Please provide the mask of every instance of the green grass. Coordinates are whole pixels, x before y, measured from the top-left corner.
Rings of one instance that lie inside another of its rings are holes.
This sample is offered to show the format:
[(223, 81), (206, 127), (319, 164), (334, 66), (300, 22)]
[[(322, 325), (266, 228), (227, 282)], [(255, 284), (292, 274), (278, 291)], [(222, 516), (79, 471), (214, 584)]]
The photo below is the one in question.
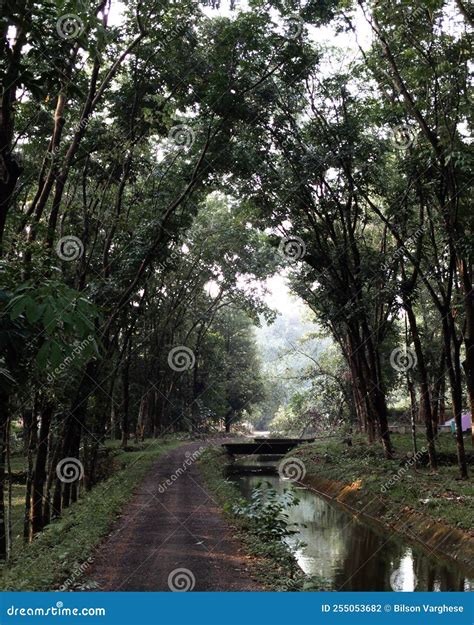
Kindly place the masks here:
[[(12, 540), (12, 553), (16, 554), (19, 549), (21, 549), (23, 542), (23, 526), (25, 506), (25, 484), (12, 483), (12, 506), (11, 510)], [(10, 465), (12, 474), (20, 474), (27, 471), (27, 458), (22, 455), (12, 455)], [(5, 498), (8, 496), (5, 491)]]
[[(334, 439), (326, 439), (302, 446), (287, 455), (300, 458), (304, 462), (308, 476), (314, 475), (347, 483), (360, 482), (361, 491), (368, 494), (381, 495), (389, 502), (394, 502), (393, 513), (402, 506), (407, 506), (424, 513), (436, 520), (464, 530), (471, 530), (474, 524), (474, 493), (471, 479), (466, 481), (458, 479), (459, 471), (456, 464), (441, 464), (437, 472), (433, 473), (426, 465), (415, 468), (406, 464), (412, 449), (410, 436), (406, 434), (393, 434), (392, 439), (396, 452), (393, 460), (388, 460), (383, 457), (381, 446), (377, 444), (369, 446), (365, 438), (358, 436), (354, 438), (353, 446), (350, 447)], [(449, 434), (440, 436), (437, 443), (437, 450), (445, 454), (455, 454), (455, 442)], [(403, 467), (403, 472), (400, 479), (393, 479)], [(418, 449), (422, 449), (424, 442), (420, 435)], [(466, 452), (470, 446), (469, 437), (466, 441)], [(385, 488), (381, 494), (383, 484)]]
[[(175, 440), (152, 440), (138, 446), (136, 451), (127, 452), (117, 449), (114, 458), (115, 471), (113, 475), (84, 494), (77, 503), (68, 508), (60, 519), (52, 523), (28, 545), (18, 550), (18, 542), (21, 538), (24, 501), (24, 485), (14, 485), (15, 503), (13, 519), (17, 543), (16, 554), (13, 559), (4, 569), (0, 577), (0, 588), (4, 590), (43, 591), (58, 589), (67, 578), (74, 578), (75, 582), (79, 580), (81, 568), (93, 554), (95, 548), (111, 528), (113, 522), (132, 495), (134, 487), (143, 477), (153, 462), (164, 453), (183, 443)], [(111, 445), (117, 447), (118, 443)]]

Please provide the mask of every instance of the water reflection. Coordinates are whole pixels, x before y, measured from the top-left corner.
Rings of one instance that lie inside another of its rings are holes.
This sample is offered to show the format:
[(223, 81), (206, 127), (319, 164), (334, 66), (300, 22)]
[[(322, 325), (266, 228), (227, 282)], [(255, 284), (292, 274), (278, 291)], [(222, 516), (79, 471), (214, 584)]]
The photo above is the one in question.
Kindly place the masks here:
[[(349, 591), (388, 591), (392, 590), (407, 591), (474, 591), (474, 583), (456, 565), (445, 563), (426, 553), (361, 522), (349, 513), (329, 503), (304, 488), (296, 488), (300, 503), (288, 511), (291, 522), (302, 524), (297, 535), (289, 539), (289, 544), (294, 546), (297, 541), (303, 541), (307, 546), (294, 550), (298, 563), (306, 574), (319, 576), (330, 581), (334, 590)], [(279, 480), (277, 476), (246, 475), (235, 477), (244, 496), (248, 497), (255, 486), (263, 480), (268, 481), (279, 492), (292, 487), (290, 483)]]

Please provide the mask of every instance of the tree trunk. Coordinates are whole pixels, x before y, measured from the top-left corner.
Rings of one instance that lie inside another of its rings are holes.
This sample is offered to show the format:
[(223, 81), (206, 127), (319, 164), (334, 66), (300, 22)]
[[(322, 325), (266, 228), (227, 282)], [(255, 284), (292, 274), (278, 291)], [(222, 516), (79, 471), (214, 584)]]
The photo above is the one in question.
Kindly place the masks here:
[[(17, 87), (21, 79), (22, 69), (21, 62), (22, 50), (26, 40), (25, 29), (21, 23), (17, 21), (15, 42), (8, 58), (2, 59), (2, 93), (0, 101), (0, 257), (3, 252), (3, 238), (5, 230), (7, 216), (12, 202), (12, 197), (16, 184), (21, 173), (21, 169), (12, 154), (12, 146), (14, 134), (14, 119), (17, 96)], [(6, 41), (6, 31), (1, 33), (4, 39), (3, 45), (8, 45)], [(26, 9), (23, 1), (23, 8)], [(4, 21), (5, 26), (8, 21)]]
[(460, 270), (464, 294), (465, 321), (466, 325), (464, 334), (465, 358), (463, 364), (470, 407), (471, 415), (471, 443), (474, 448), (474, 295), (472, 283), (472, 272), (469, 268), (470, 266), (469, 262), (463, 259), (460, 264)]
[[(62, 444), (61, 448), (60, 459), (68, 457), (75, 457), (78, 459), (79, 446), (83, 425), (85, 421), (87, 413), (88, 400), (93, 388), (98, 371), (98, 366), (96, 361), (90, 361), (86, 366), (85, 371), (70, 410), (65, 418), (62, 436)], [(60, 516), (62, 509), (68, 506), (71, 500), (71, 493), (70, 484), (64, 484), (57, 475), (53, 499), (52, 512), (53, 517)]]
[(367, 371), (369, 391), (368, 394), (372, 416), (372, 421), (378, 424), (380, 437), (382, 442), (385, 457), (390, 460), (393, 456), (393, 450), (388, 425), (388, 412), (378, 353), (375, 348), (367, 322), (362, 322), (363, 340), (363, 349), (365, 349), (367, 354), (367, 361), (364, 355), (363, 359)]
[(60, 439), (53, 440), (51, 431), (50, 434), (49, 448), (54, 450), (50, 459), (45, 491), (45, 499), (43, 509), (44, 526), (50, 523), (52, 515), (52, 510), (51, 491), (56, 473), (56, 467), (60, 459), (61, 443)]
[(430, 466), (432, 470), (437, 470), (437, 461), (433, 430), (433, 422), (429, 389), (429, 383), (421, 341), (419, 334), (415, 315), (412, 307), (409, 298), (404, 298), (404, 307), (406, 311), (409, 323), (412, 338), (417, 360), (417, 365), (420, 376), (420, 409), (422, 406), (422, 412), (424, 420), (427, 444)]
[(413, 451), (415, 459), (417, 455), (417, 448), (416, 425), (416, 414), (417, 410), (416, 403), (416, 397), (415, 388), (413, 382), (410, 377), (409, 373), (407, 371), (407, 384), (409, 392), (411, 408), (410, 412), (411, 420), (411, 431), (412, 437)]
[(234, 410), (230, 410), (226, 413), (224, 422), (225, 426), (225, 432), (228, 433), (230, 432), (233, 419)]
[[(34, 452), (36, 448), (38, 432), (36, 410), (32, 410), (28, 409), (25, 413), (24, 422), (24, 426), (27, 443), (27, 476), (26, 481), (25, 504), (24, 516), (23, 537), (24, 542), (29, 542), (31, 538), (31, 499), (32, 485), (34, 466)], [(35, 399), (34, 405), (37, 404)]]
[(33, 536), (44, 528), (43, 506), (44, 488), (46, 477), (46, 466), (48, 450), (49, 433), (53, 408), (52, 404), (47, 404), (42, 411), (40, 422), (40, 428), (37, 447), (36, 460), (32, 484), (31, 522), (31, 529)]
[(129, 402), (130, 398), (129, 393), (129, 379), (130, 357), (128, 356), (123, 366), (122, 377), (122, 390), (123, 394), (122, 413), (122, 435), (121, 446), (126, 447), (128, 443), (129, 435)]
[(455, 332), (453, 330), (454, 321), (449, 311), (443, 318), (443, 334), (445, 345), (445, 353), (451, 392), (453, 415), (456, 426), (456, 440), (458, 463), (461, 477), (465, 479), (468, 475), (462, 430), (462, 395), (461, 368), (459, 354), (459, 347), (456, 342)]
[(4, 494), (6, 477), (5, 470), (6, 446), (7, 427), (9, 410), (9, 398), (8, 394), (0, 390), (0, 560), (6, 560), (7, 554), (7, 540), (5, 507)]
[(441, 357), (436, 379), (433, 388), (433, 395), (432, 399), (433, 405), (432, 413), (433, 427), (435, 433), (437, 433), (439, 424), (444, 422), (444, 398), (445, 376), (445, 355), (443, 350)]

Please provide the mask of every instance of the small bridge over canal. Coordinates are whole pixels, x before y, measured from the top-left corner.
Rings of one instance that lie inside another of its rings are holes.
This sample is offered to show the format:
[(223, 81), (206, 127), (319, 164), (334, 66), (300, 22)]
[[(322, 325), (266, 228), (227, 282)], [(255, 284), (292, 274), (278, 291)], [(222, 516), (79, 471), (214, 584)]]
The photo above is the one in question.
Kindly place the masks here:
[(237, 442), (225, 443), (222, 445), (230, 455), (283, 455), (292, 449), (302, 444), (312, 442), (316, 439), (312, 438), (298, 439), (286, 438), (256, 438), (251, 442)]

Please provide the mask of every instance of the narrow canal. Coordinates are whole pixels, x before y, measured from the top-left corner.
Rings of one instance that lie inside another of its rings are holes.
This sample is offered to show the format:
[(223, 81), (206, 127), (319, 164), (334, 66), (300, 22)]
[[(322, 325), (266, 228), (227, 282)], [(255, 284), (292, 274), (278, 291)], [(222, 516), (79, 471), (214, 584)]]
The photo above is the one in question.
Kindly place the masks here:
[[(244, 473), (248, 466), (255, 465), (255, 459), (249, 459), (244, 465), (238, 461), (244, 472), (234, 465), (231, 477), (238, 485), (244, 497), (249, 498), (253, 489), (263, 482), (267, 482), (278, 492), (285, 490), (294, 490), (299, 500), (298, 505), (288, 509), (290, 523), (298, 523), (298, 532), (287, 541), (294, 553), (300, 567), (307, 575), (315, 575), (328, 581), (331, 589), (339, 591), (474, 591), (474, 581), (454, 563), (448, 563), (427, 552), (360, 520), (335, 503), (329, 502), (307, 489), (297, 486), (286, 480), (281, 480), (272, 468), (272, 463), (268, 463), (268, 472), (256, 475)], [(296, 542), (303, 542), (306, 546), (298, 547)]]

